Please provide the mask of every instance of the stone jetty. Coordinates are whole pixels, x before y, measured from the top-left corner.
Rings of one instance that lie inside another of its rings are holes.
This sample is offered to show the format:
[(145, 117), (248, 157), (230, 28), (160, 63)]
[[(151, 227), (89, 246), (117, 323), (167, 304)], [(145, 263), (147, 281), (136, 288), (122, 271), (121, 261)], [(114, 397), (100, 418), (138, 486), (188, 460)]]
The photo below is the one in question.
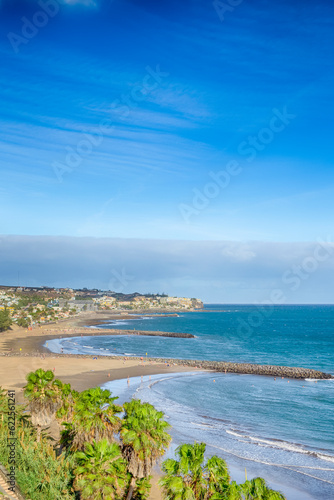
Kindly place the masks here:
[(326, 373), (316, 370), (306, 368), (271, 365), (264, 365), (245, 363), (237, 363), (220, 361), (194, 360), (157, 359), (155, 357), (155, 361), (160, 362), (166, 362), (170, 364), (181, 364), (190, 368), (196, 367), (217, 372), (222, 372), (238, 374), (247, 374), (298, 379), (304, 379), (308, 378), (313, 379), (330, 379), (334, 378), (331, 374)]
[[(297, 367), (270, 365), (264, 365), (245, 363), (237, 363), (221, 361), (193, 360), (158, 358), (145, 358), (145, 364), (149, 362), (162, 363), (170, 365), (201, 369), (216, 372), (221, 372), (237, 374), (247, 374), (263, 376), (280, 377), (291, 379), (334, 379), (331, 374), (312, 369)], [(12, 352), (0, 353), (0, 355), (7, 356), (11, 356), (34, 357), (39, 356), (56, 358), (88, 358), (97, 357), (97, 354), (63, 354), (47, 352), (36, 351), (28, 353), (16, 352)], [(103, 356), (103, 358), (112, 359), (124, 359), (125, 356), (114, 355), (116, 356)], [(131, 358), (144, 363), (143, 357), (131, 356)]]

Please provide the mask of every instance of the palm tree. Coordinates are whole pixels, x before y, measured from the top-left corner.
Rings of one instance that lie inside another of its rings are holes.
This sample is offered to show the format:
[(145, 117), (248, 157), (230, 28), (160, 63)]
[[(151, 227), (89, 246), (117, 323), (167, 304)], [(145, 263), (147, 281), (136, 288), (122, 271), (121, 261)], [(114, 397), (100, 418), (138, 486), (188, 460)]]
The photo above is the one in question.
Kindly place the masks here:
[(74, 471), (76, 476), (75, 484), (80, 490), (81, 495), (80, 498), (87, 500), (96, 500), (100, 499), (119, 500), (124, 498), (124, 491), (126, 484), (126, 463), (122, 456), (120, 448), (116, 443), (109, 443), (106, 438), (98, 442), (87, 443), (84, 452), (76, 452), (75, 457), (78, 465)]
[(137, 479), (149, 477), (153, 466), (164, 453), (169, 444), (171, 437), (166, 431), (170, 426), (163, 418), (165, 413), (157, 411), (151, 404), (143, 403), (139, 400), (133, 400), (124, 404), (125, 416), (122, 422), (122, 427), (120, 433), (123, 445), (123, 454), (128, 462), (128, 471), (132, 474), (132, 478), (127, 496), (127, 500), (132, 498)]
[(180, 460), (170, 459), (166, 460), (163, 464), (163, 471), (167, 474), (159, 482), (163, 489), (164, 497), (168, 500), (195, 500), (204, 498), (208, 486), (204, 471), (203, 465), (205, 448), (205, 443), (194, 443), (193, 445), (189, 444), (183, 444), (176, 449), (176, 454)]
[(214, 500), (228, 499), (241, 500), (242, 496), (229, 496), (230, 478), (226, 462), (222, 459), (216, 456), (211, 457), (204, 465), (204, 457), (206, 446), (204, 443), (194, 443), (193, 445), (189, 444), (183, 444), (177, 448), (176, 453), (179, 460), (171, 459), (166, 460), (163, 464), (163, 470), (166, 474), (160, 481), (163, 491), (165, 500), (205, 500), (209, 499)]
[[(217, 497), (217, 499), (223, 498), (228, 493), (230, 489), (230, 477), (228, 469), (226, 462), (222, 459), (216, 456), (212, 456), (208, 460), (205, 468), (207, 477), (208, 485), (208, 493), (209, 497), (213, 500)], [(234, 499), (232, 497), (230, 500)]]
[(41, 427), (50, 425), (61, 400), (61, 391), (60, 387), (62, 383), (59, 381), (54, 379), (54, 375), (51, 370), (45, 371), (41, 368), (33, 372), (29, 373), (26, 378), (28, 383), (24, 387), (24, 395), (29, 401), (29, 407), (31, 414), (32, 423), (37, 429), (37, 441), (40, 441)]
[[(0, 430), (4, 425), (6, 429), (6, 436), (8, 431), (13, 425), (13, 413), (15, 413), (15, 420), (17, 429), (13, 432), (23, 428), (27, 431), (28, 427), (32, 428), (30, 417), (26, 412), (26, 406), (21, 404), (17, 405), (11, 405), (8, 399), (8, 392), (0, 387)], [(13, 436), (13, 434), (10, 435)]]
[(71, 386), (69, 383), (65, 384), (60, 381), (61, 380), (56, 380), (55, 383), (58, 387), (60, 391), (60, 405), (56, 413), (56, 417), (59, 421), (64, 422), (69, 422), (72, 420), (74, 408), (75, 401), (78, 399), (79, 393), (71, 388)]
[(245, 498), (243, 494), (242, 485), (238, 484), (234, 481), (233, 480), (230, 484), (225, 496), (227, 500), (245, 500)]
[(61, 449), (63, 448), (67, 449), (71, 447), (74, 437), (74, 433), (72, 423), (71, 423), (73, 416), (75, 402), (78, 398), (79, 392), (72, 389), (70, 384), (64, 384), (59, 381), (55, 381), (60, 391), (60, 403), (55, 415), (60, 425), (61, 424), (66, 428), (61, 431), (61, 437), (60, 441)]
[(261, 500), (285, 500), (285, 497), (281, 493), (274, 490), (270, 489), (263, 478), (259, 477), (251, 480), (247, 480), (242, 484), (240, 486), (244, 495), (245, 500), (254, 500), (252, 499)]
[(163, 463), (163, 470), (166, 474), (159, 482), (163, 489), (164, 500), (285, 500), (285, 497), (280, 493), (270, 489), (262, 478), (257, 478), (239, 485), (234, 481), (230, 483), (230, 478), (226, 462), (222, 459), (216, 456), (209, 458), (205, 465), (203, 464), (206, 444), (202, 443), (194, 443), (193, 445), (189, 444), (180, 445), (176, 450), (176, 454), (179, 460), (169, 459)]
[(136, 500), (147, 500), (149, 496), (151, 487), (152, 486), (150, 482), (151, 476), (147, 477), (146, 477), (139, 479), (137, 479), (133, 495), (133, 499)]
[(121, 423), (120, 418), (116, 415), (121, 412), (123, 408), (113, 403), (118, 397), (111, 397), (111, 392), (98, 387), (83, 391), (74, 397), (73, 409), (72, 410), (71, 422), (66, 424), (67, 429), (64, 433), (63, 438), (63, 443), (69, 436), (72, 441), (71, 446), (71, 450), (82, 450), (86, 442), (98, 441), (105, 438), (109, 441), (114, 441), (114, 433), (119, 431)]

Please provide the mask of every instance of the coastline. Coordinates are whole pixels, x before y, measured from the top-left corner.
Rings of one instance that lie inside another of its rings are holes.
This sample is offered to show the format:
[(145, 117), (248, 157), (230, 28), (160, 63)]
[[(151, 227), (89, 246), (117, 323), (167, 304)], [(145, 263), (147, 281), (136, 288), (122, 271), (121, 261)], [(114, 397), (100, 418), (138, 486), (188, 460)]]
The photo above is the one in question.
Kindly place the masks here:
[[(145, 376), (184, 372), (189, 371), (188, 367), (182, 367), (178, 365), (168, 365), (164, 362), (159, 363), (154, 361), (144, 363), (137, 359), (126, 358), (126, 362), (123, 357), (116, 359), (105, 358), (92, 359), (92, 356), (57, 355), (44, 348), (43, 344), (48, 340), (64, 337), (100, 335), (110, 335), (114, 332), (110, 330), (84, 328), (88, 321), (99, 322), (101, 315), (96, 321), (90, 314), (83, 317), (78, 317), (52, 324), (48, 324), (35, 328), (32, 332), (14, 325), (10, 331), (3, 332), (0, 337), (0, 388), (15, 390), (15, 397), (18, 404), (24, 403), (23, 392), (23, 387), (26, 383), (26, 374), (39, 368), (53, 371), (56, 377), (61, 379), (65, 383), (70, 383), (73, 389), (80, 391), (94, 387), (101, 386), (110, 381)], [(161, 500), (161, 493), (158, 483), (162, 472), (157, 468), (153, 471), (152, 485), (149, 500)], [(59, 434), (59, 428), (56, 423), (50, 427), (50, 435), (56, 438)], [(112, 319), (125, 319), (124, 315), (115, 315)], [(121, 330), (119, 334), (125, 334)]]
[[(285, 482), (282, 478), (269, 477), (270, 486), (278, 491), (284, 492), (287, 500), (311, 500), (315, 497), (311, 496), (290, 481)], [(112, 383), (107, 383), (103, 386), (110, 389), (115, 395), (120, 397), (120, 402), (129, 400), (129, 389), (131, 388), (131, 392), (137, 393), (138, 389), (142, 384), (141, 380), (130, 379), (130, 387), (127, 384), (126, 379), (119, 381), (115, 387)], [(245, 479), (245, 467), (238, 464), (231, 463), (231, 458), (234, 454), (233, 451), (224, 450), (222, 457), (226, 460), (230, 474), (232, 479), (238, 483), (243, 483)], [(189, 435), (185, 437), (182, 436), (182, 431), (174, 421), (171, 432), (173, 440), (171, 446), (163, 459), (172, 457), (174, 451), (178, 445), (189, 440)], [(152, 489), (148, 500), (162, 500), (161, 493), (158, 483), (159, 479), (164, 475), (159, 464), (153, 468)], [(260, 476), (261, 472), (256, 473), (250, 469), (257, 466), (258, 460), (253, 463), (253, 459), (246, 459), (247, 474), (249, 479)], [(220, 450), (219, 446), (212, 446), (212, 443), (207, 443), (207, 448), (211, 454), (217, 454), (217, 449)], [(159, 381), (156, 377), (152, 377), (153, 384), (148, 383), (153, 385), (162, 380), (166, 380), (166, 374), (169, 380), (171, 377), (166, 373), (164, 377), (159, 375)], [(199, 371), (196, 375), (193, 371), (186, 373), (175, 373), (175, 376), (200, 375)], [(159, 408), (164, 411), (167, 416), (165, 408)], [(168, 419), (170, 419), (170, 412), (168, 411)], [(197, 437), (197, 441), (204, 440)], [(202, 369), (202, 374), (206, 371)], [(144, 379), (144, 384), (148, 382)], [(148, 401), (151, 401), (149, 396)]]
[(63, 357), (56, 355), (47, 356), (34, 354), (33, 356), (5, 356), (1, 357), (0, 369), (0, 386), (6, 389), (15, 390), (18, 402), (21, 403), (23, 399), (22, 395), (23, 387), (26, 383), (26, 375), (30, 372), (40, 368), (53, 371), (56, 377), (61, 379), (64, 383), (70, 383), (75, 390), (81, 391), (90, 388), (102, 385), (110, 381), (135, 377), (150, 375), (173, 373), (190, 370), (177, 365), (168, 366), (164, 363), (141, 363), (139, 360), (107, 359), (78, 358), (74, 356)]
[[(96, 354), (92, 355), (84, 354), (70, 354), (52, 353), (48, 348), (44, 347), (45, 343), (52, 340), (82, 336), (146, 335), (151, 336), (185, 338), (194, 338), (194, 335), (182, 333), (152, 331), (107, 329), (87, 327), (87, 323), (97, 325), (106, 320), (106, 312), (97, 312), (93, 313), (84, 313), (76, 317), (54, 323), (45, 324), (30, 331), (15, 325), (12, 330), (2, 333), (0, 341), (0, 356), (13, 357), (38, 357), (42, 354), (45, 359), (49, 357), (87, 359), (94, 357), (101, 359), (112, 361), (128, 359), (140, 365), (142, 359), (138, 356), (108, 356)], [(288, 378), (293, 379), (334, 379), (331, 374), (307, 368), (273, 365), (262, 365), (258, 364), (222, 361), (214, 361), (194, 359), (166, 358), (148, 358), (144, 361), (150, 364), (168, 365), (188, 369), (199, 369), (219, 372)], [(108, 314), (108, 320), (119, 320), (132, 319), (134, 316), (126, 313)]]
[[(23, 402), (22, 389), (26, 382), (25, 378), (28, 373), (41, 367), (45, 370), (54, 370), (55, 376), (72, 385), (74, 389), (81, 391), (113, 380), (139, 376), (179, 372), (189, 370), (189, 368), (167, 363), (154, 360), (145, 362), (135, 358), (113, 357), (105, 357), (99, 356), (96, 360), (91, 356), (56, 354), (50, 351), (42, 345), (49, 340), (70, 337), (81, 336), (124, 334), (122, 330), (115, 333), (114, 330), (86, 327), (88, 320), (96, 324), (105, 318), (105, 313), (84, 313), (76, 317), (35, 327), (32, 331), (13, 325), (11, 330), (1, 333), (0, 340), (0, 386), (7, 389), (16, 389), (18, 402)], [(108, 319), (130, 319), (128, 314), (109, 314)]]
[[(226, 370), (230, 373), (244, 373), (237, 370), (247, 365), (257, 370), (261, 365), (250, 365), (239, 363), (218, 363), (206, 361), (149, 358), (141, 361), (140, 357), (106, 356), (71, 354), (60, 354), (51, 352), (42, 345), (49, 340), (81, 336), (118, 335), (124, 335), (124, 330), (119, 330), (87, 327), (88, 321), (96, 323), (102, 321), (104, 315), (87, 313), (73, 318), (35, 328), (31, 331), (15, 326), (12, 330), (1, 334), (0, 341), (0, 387), (16, 390), (16, 398), (19, 404), (23, 402), (22, 388), (25, 384), (25, 376), (31, 371), (41, 368), (53, 370), (56, 377), (63, 381), (71, 384), (74, 389), (81, 391), (88, 388), (103, 385), (110, 381), (144, 376), (195, 371), (222, 371)], [(153, 480), (153, 484), (149, 500), (161, 500), (161, 495), (157, 483), (160, 474), (156, 468)], [(126, 314), (108, 314), (108, 319), (112, 320), (129, 319), (133, 317)], [(128, 330), (129, 334), (134, 335), (134, 330)], [(272, 373), (262, 373), (261, 375), (275, 375)], [(135, 334), (146, 334), (136, 330)], [(290, 497), (298, 500), (300, 496)], [(264, 369), (268, 371), (268, 366), (264, 365)], [(305, 378), (292, 376), (289, 378)], [(158, 335), (164, 332), (154, 332)], [(289, 367), (280, 367), (285, 370)], [(256, 371), (251, 373), (259, 375)], [(316, 376), (320, 373), (315, 371)]]
[[(124, 334), (123, 329), (118, 332), (106, 329), (86, 327), (86, 325), (101, 325), (105, 317), (104, 313), (84, 313), (79, 316), (54, 323), (47, 324), (35, 328), (31, 331), (14, 325), (11, 330), (1, 333), (0, 340), (0, 388), (15, 390), (17, 404), (24, 404), (23, 387), (26, 383), (26, 374), (39, 368), (54, 371), (56, 377), (61, 379), (65, 383), (70, 383), (74, 390), (81, 391), (86, 389), (103, 385), (110, 381), (143, 376), (185, 372), (190, 368), (177, 365), (169, 365), (164, 362), (149, 361), (144, 363), (137, 359), (120, 357), (92, 359), (92, 356), (58, 355), (52, 353), (42, 345), (48, 340), (74, 336), (111, 335)], [(161, 500), (162, 498), (158, 482), (162, 474), (158, 467), (153, 472), (152, 485), (149, 500)], [(108, 313), (108, 320), (130, 319), (134, 317), (127, 314), (112, 314)], [(57, 436), (59, 432), (58, 426), (54, 425), (50, 430), (51, 435)], [(158, 331), (157, 336), (162, 334)]]

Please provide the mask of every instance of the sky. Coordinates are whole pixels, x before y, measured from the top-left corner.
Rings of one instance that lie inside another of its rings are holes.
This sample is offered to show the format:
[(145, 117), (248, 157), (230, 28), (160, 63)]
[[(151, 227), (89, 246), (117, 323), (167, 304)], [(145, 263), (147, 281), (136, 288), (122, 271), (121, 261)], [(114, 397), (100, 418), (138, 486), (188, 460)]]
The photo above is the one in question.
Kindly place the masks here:
[[(4, 0), (0, 2), (1, 103), (0, 124), (0, 213), (1, 219), (0, 280), (4, 285), (17, 281), (18, 271), (24, 284), (83, 286), (112, 287), (132, 291), (163, 291), (172, 295), (196, 296), (210, 302), (249, 302), (264, 299), (294, 264), (303, 266), (305, 259), (316, 259), (316, 267), (286, 302), (334, 302), (330, 287), (331, 257), (322, 262), (312, 253), (321, 240), (331, 242), (334, 192), (333, 157), (334, 5), (328, 0), (313, 1), (285, 0), (168, 1), (128, 0)], [(124, 270), (135, 277), (123, 284), (106, 275)], [(153, 272), (144, 272), (143, 252), (149, 254)], [(78, 269), (72, 257), (77, 250), (84, 257)], [(237, 249), (248, 255), (241, 267)], [(35, 252), (27, 259), (26, 248), (37, 247)]]

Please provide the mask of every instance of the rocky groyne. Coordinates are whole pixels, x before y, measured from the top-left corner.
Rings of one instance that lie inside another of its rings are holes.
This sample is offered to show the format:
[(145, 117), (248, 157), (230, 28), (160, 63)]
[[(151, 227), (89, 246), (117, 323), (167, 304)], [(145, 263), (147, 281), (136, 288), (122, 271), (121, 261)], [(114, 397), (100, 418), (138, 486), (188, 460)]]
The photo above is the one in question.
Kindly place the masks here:
[[(195, 338), (194, 334), (184, 333), (167, 332), (155, 331), (148, 331), (122, 330), (117, 330), (117, 335), (134, 335), (155, 336), (163, 337), (184, 338)], [(116, 330), (111, 330), (109, 331), (115, 332)], [(110, 334), (113, 335), (113, 333)]]
[[(312, 369), (297, 367), (270, 365), (264, 365), (245, 363), (238, 363), (219, 361), (173, 359), (159, 358), (149, 358), (137, 357), (130, 357), (145, 364), (150, 362), (155, 364), (162, 363), (169, 365), (180, 366), (192, 368), (198, 368), (215, 372), (221, 372), (239, 374), (247, 374), (263, 376), (280, 377), (295, 379), (334, 379), (331, 374)], [(27, 353), (17, 352), (12, 352), (0, 353), (3, 356), (37, 357), (68, 358), (97, 358), (97, 355), (63, 354), (36, 351)], [(104, 359), (125, 359), (125, 356), (103, 356)]]
[(120, 329), (103, 329), (102, 327), (98, 328), (88, 328), (84, 332), (63, 335), (62, 339), (63, 338), (67, 338), (75, 336), (77, 337), (82, 336), (104, 336), (127, 335), (154, 336), (164, 337), (185, 338), (195, 338), (194, 334), (173, 332), (151, 331), (138, 330), (132, 329), (133, 330)]
[(222, 372), (240, 374), (247, 374), (298, 379), (304, 379), (308, 378), (313, 379), (330, 379), (334, 378), (331, 374), (326, 373), (316, 370), (305, 368), (284, 366), (251, 364), (247, 363), (219, 362), (203, 360), (202, 361), (194, 360), (156, 359), (156, 361), (162, 362), (182, 364), (184, 366), (195, 367), (199, 367), (207, 370), (211, 370), (217, 372)]

